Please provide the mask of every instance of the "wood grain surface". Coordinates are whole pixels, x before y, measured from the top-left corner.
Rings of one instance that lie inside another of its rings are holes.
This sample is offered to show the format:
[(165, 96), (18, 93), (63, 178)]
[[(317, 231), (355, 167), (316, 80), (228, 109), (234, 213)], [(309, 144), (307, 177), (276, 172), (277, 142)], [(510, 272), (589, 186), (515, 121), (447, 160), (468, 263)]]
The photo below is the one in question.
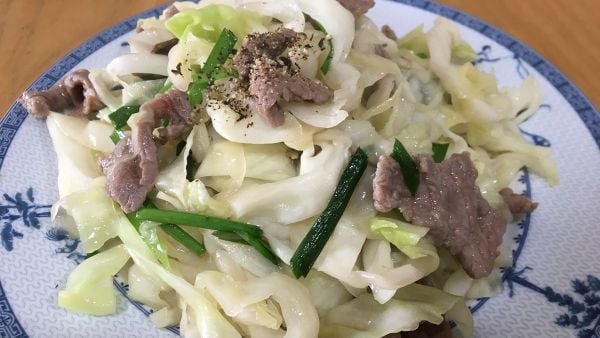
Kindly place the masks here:
[[(67, 52), (93, 35), (118, 22), (141, 11), (166, 2), (161, 0), (0, 0), (0, 116), (4, 113), (12, 103), (37, 76), (58, 60)], [(560, 69), (580, 87), (596, 107), (600, 107), (600, 30), (600, 0), (496, 0), (492, 1), (472, 0), (441, 0), (441, 2), (476, 16), (508, 32), (536, 50)]]

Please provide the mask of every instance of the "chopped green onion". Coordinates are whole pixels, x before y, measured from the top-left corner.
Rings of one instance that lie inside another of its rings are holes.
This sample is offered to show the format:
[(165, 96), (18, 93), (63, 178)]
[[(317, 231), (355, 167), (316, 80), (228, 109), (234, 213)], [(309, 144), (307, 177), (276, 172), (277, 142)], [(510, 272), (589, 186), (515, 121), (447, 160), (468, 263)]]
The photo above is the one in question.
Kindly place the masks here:
[(173, 84), (172, 82), (166, 82), (164, 86), (159, 90), (159, 94), (160, 92), (161, 94), (166, 92), (167, 91), (172, 88)]
[(160, 227), (164, 232), (180, 243), (189, 250), (197, 255), (200, 255), (205, 252), (205, 248), (203, 244), (198, 241), (180, 227), (174, 224), (161, 224)]
[(207, 77), (200, 75), (198, 77), (192, 84), (188, 91), (188, 96), (191, 106), (195, 107), (203, 102), (203, 92), (210, 84)]
[(207, 229), (216, 230), (240, 232), (243, 232), (256, 237), (262, 236), (262, 229), (255, 225), (243, 223), (221, 218), (190, 213), (177, 211), (165, 210), (149, 208), (144, 207), (138, 210), (135, 215), (137, 220), (147, 220), (162, 223), (167, 223), (183, 225)]
[(448, 143), (444, 144), (436, 143), (432, 143), (432, 150), (433, 156), (432, 154), (433, 159), (436, 163), (440, 163), (445, 159), (449, 145)]
[(169, 124), (169, 120), (165, 118), (162, 118), (160, 121), (161, 126), (164, 128), (166, 128)]
[(239, 243), (242, 244), (247, 244), (249, 245), (241, 236), (234, 232), (222, 231), (214, 231), (213, 230), (212, 235), (222, 240)]
[(226, 28), (224, 28), (220, 34), (204, 65), (201, 70), (207, 75), (210, 75), (224, 64), (232, 53), (233, 53), (237, 38), (233, 32)]
[[(327, 40), (330, 48), (328, 53), (323, 63), (320, 67), (321, 71), (324, 75), (328, 73), (332, 61), (334, 50), (332, 41), (330, 38)], [(311, 18), (312, 22), (313, 25), (320, 31), (326, 35), (326, 40), (329, 35), (328, 33), (322, 24), (316, 20)]]
[(115, 145), (116, 144), (119, 142), (119, 141), (127, 136), (123, 131), (119, 129), (115, 129), (111, 135), (109, 136)]
[(124, 127), (127, 123), (127, 122), (131, 115), (135, 114), (139, 111), (140, 107), (139, 105), (126, 105), (128, 106), (123, 106), (119, 108), (113, 113), (109, 114), (109, 118), (116, 129), (120, 129)]
[(416, 164), (411, 156), (401, 142), (397, 139), (395, 139), (393, 150), (391, 157), (400, 165), (405, 183), (408, 188), (414, 196), (416, 194), (419, 184), (420, 179), (419, 172)]
[(296, 278), (305, 277), (308, 273), (317, 259), (333, 232), (346, 207), (359, 180), (367, 167), (368, 157), (362, 149), (358, 148), (350, 160), (342, 175), (338, 184), (325, 210), (317, 219), (295, 252), (290, 261), (290, 265)]
[(188, 91), (188, 96), (192, 107), (196, 107), (197, 105), (201, 104), (203, 99), (202, 95), (204, 90), (214, 81), (213, 73), (220, 74), (220, 68), (234, 51), (234, 47), (237, 41), (237, 39), (233, 32), (225, 28), (221, 32), (202, 69), (198, 72), (194, 81)]
[(265, 244), (261, 238), (252, 236), (248, 233), (237, 231), (236, 233), (246, 242), (252, 246), (264, 257), (270, 261), (275, 265), (278, 265), (279, 260), (275, 254), (271, 250), (267, 244)]

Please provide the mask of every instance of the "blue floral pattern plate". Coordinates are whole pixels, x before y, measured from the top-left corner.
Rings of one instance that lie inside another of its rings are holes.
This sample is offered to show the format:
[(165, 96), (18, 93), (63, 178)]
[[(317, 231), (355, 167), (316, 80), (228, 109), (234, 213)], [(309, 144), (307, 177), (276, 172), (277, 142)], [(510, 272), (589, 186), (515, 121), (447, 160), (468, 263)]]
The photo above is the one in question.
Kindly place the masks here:
[[(580, 91), (552, 65), (522, 43), (494, 27), (468, 15), (442, 5), (422, 0), (379, 1), (369, 14), (379, 24), (389, 23), (397, 32), (405, 32), (422, 22), (429, 26), (437, 16), (444, 16), (458, 23), (464, 38), (478, 50), (478, 64), (496, 72), (500, 85), (515, 85), (530, 73), (536, 77), (544, 92), (544, 103), (537, 114), (522, 125), (522, 131), (532, 143), (551, 148), (561, 176), (561, 185), (551, 188), (542, 180), (524, 170), (515, 184), (541, 205), (532, 215), (509, 228), (514, 232), (513, 265), (501, 271), (505, 291), (496, 298), (475, 300), (471, 305), (475, 321), (475, 337), (600, 337), (600, 180), (596, 177), (600, 171), (600, 115)], [(149, 310), (127, 299), (127, 285), (116, 278), (115, 286), (121, 295), (116, 316), (94, 317), (67, 312), (56, 306), (57, 293), (64, 285), (69, 272), (84, 258), (78, 249), (79, 241), (70, 239), (65, 232), (50, 222), (50, 209), (58, 194), (56, 186), (57, 164), (45, 123), (30, 117), (19, 104), (14, 103), (0, 124), (0, 337), (174, 337), (178, 328), (155, 329), (147, 317)], [(158, 15), (163, 8), (156, 8), (118, 24), (91, 39), (68, 54), (33, 83), (29, 90), (46, 89), (75, 67), (93, 68), (104, 65), (118, 54), (126, 52), (125, 40), (139, 18)]]

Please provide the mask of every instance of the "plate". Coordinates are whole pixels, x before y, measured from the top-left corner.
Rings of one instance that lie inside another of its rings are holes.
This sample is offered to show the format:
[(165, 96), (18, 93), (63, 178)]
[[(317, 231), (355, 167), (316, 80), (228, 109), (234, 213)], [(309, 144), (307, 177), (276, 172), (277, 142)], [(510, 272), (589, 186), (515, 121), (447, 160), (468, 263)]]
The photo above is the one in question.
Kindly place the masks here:
[[(500, 85), (514, 85), (532, 73), (544, 89), (544, 102), (537, 114), (521, 126), (522, 130), (531, 142), (551, 148), (561, 176), (561, 185), (551, 188), (540, 178), (523, 171), (517, 182), (540, 206), (533, 215), (509, 227), (514, 233), (513, 265), (502, 271), (504, 291), (499, 297), (474, 301), (471, 305), (475, 322), (475, 337), (600, 337), (600, 233), (598, 226), (600, 222), (600, 180), (596, 177), (600, 171), (600, 115), (579, 90), (553, 66), (522, 43), (492, 26), (466, 14), (442, 5), (421, 0), (379, 1), (369, 14), (379, 26), (387, 22), (398, 32), (405, 32), (421, 23), (429, 26), (438, 15), (458, 22), (462, 36), (478, 51), (480, 66), (496, 71)], [(126, 298), (127, 285), (118, 279), (113, 283), (121, 293), (117, 316), (93, 317), (68, 312), (56, 306), (57, 293), (65, 284), (67, 275), (83, 257), (78, 250), (78, 241), (70, 239), (50, 222), (50, 206), (58, 197), (56, 185), (57, 164), (45, 123), (30, 117), (19, 104), (14, 103), (0, 123), (0, 194), (0, 337), (172, 337), (178, 332), (176, 328), (158, 330), (147, 320), (148, 310)], [(45, 90), (73, 68), (103, 66), (111, 59), (127, 50), (124, 42), (139, 18), (159, 15), (162, 8), (156, 8), (118, 24), (91, 39), (68, 54), (33, 83), (29, 90)]]

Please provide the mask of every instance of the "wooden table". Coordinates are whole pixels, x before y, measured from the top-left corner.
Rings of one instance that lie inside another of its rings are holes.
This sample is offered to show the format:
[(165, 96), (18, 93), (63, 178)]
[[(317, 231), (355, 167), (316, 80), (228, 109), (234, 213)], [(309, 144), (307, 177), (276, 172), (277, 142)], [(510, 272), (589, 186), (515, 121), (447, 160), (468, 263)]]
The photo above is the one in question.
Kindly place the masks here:
[[(165, 2), (164, 0), (51, 0), (0, 0), (0, 75), (0, 115), (4, 114), (8, 107), (33, 80), (68, 51), (98, 32), (136, 13)], [(491, 23), (522, 40), (552, 62), (580, 87), (596, 106), (600, 108), (600, 30), (597, 25), (600, 21), (600, 0), (529, 0), (525, 1), (509, 0), (480, 1), (476, 0), (440, 0), (444, 3), (474, 15)]]

